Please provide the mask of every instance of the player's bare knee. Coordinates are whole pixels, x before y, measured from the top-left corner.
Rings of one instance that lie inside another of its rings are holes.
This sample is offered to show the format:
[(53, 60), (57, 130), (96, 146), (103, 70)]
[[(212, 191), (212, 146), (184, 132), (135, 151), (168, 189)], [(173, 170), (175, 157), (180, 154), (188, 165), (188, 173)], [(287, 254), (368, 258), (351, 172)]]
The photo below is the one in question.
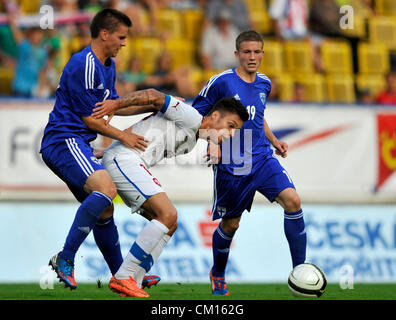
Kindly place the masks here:
[(110, 179), (104, 179), (103, 183), (100, 187), (101, 190), (103, 191), (97, 190), (105, 194), (111, 198), (112, 199), (114, 199), (116, 197), (117, 193), (117, 189), (114, 183), (111, 179), (109, 176)]
[(111, 184), (104, 185), (99, 188), (93, 191), (97, 191), (102, 193), (106, 195), (112, 199), (112, 200), (116, 197), (117, 193), (117, 190), (114, 184), (115, 183), (111, 183)]
[(301, 201), (298, 195), (296, 193), (288, 197), (285, 202), (285, 211), (290, 212), (295, 212), (301, 209)]
[(160, 208), (162, 209), (156, 212), (157, 218), (155, 218), (165, 225), (170, 229), (177, 223), (177, 211), (175, 208), (171, 208), (167, 207), (169, 208)]
[(221, 226), (224, 231), (229, 234), (233, 234), (234, 233), (238, 230), (239, 226), (239, 223), (240, 219), (238, 218), (236, 219), (233, 218), (229, 219), (223, 219), (221, 223)]
[(108, 177), (104, 178), (102, 184), (98, 187), (103, 191), (97, 190), (105, 194), (111, 198), (112, 199), (114, 199), (116, 197), (117, 193), (117, 189), (114, 183), (111, 179), (109, 175)]
[(112, 199), (114, 199), (115, 198), (117, 194), (117, 190), (115, 185), (109, 174), (104, 170), (99, 170), (97, 171), (96, 171), (88, 177), (87, 181), (84, 187), (84, 190), (90, 193), (91, 192), (95, 191), (100, 192), (106, 195)]

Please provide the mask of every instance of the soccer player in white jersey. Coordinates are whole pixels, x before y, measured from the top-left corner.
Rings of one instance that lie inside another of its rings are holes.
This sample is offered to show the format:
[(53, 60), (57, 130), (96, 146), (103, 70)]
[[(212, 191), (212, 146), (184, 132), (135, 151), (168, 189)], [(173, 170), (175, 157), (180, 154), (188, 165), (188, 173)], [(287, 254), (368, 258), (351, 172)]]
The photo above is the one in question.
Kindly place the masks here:
[(102, 162), (112, 178), (122, 199), (131, 208), (132, 212), (139, 212), (150, 220), (140, 232), (121, 266), (111, 279), (109, 285), (110, 289), (122, 295), (141, 297), (150, 296), (139, 287), (143, 277), (157, 259), (177, 227), (177, 211), (168, 198), (157, 178), (150, 173), (149, 169), (164, 158), (168, 158), (191, 151), (195, 145), (198, 138), (209, 140), (213, 143), (217, 144), (233, 136), (236, 129), (241, 128), (244, 122), (248, 120), (249, 115), (241, 103), (233, 98), (224, 98), (215, 103), (204, 118), (198, 111), (180, 100), (152, 89), (134, 92), (118, 100), (108, 100), (98, 104), (102, 106), (94, 112), (93, 117), (101, 117), (106, 114), (111, 115), (116, 108), (119, 115), (129, 115), (151, 111), (156, 112), (125, 130), (137, 134), (142, 134), (149, 141), (147, 148), (143, 151), (131, 149), (116, 141), (105, 150)]

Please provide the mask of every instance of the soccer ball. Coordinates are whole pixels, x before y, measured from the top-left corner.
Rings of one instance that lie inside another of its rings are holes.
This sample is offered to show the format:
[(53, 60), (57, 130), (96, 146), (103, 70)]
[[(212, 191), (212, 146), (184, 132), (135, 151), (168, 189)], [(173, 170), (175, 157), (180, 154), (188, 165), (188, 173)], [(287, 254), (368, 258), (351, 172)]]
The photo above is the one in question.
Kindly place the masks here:
[(288, 285), (290, 290), (294, 296), (303, 297), (320, 297), (323, 293), (326, 287), (327, 283), (326, 277), (323, 271), (317, 266), (313, 264), (307, 263), (302, 263), (304, 264), (297, 265), (291, 272), (288, 278)]

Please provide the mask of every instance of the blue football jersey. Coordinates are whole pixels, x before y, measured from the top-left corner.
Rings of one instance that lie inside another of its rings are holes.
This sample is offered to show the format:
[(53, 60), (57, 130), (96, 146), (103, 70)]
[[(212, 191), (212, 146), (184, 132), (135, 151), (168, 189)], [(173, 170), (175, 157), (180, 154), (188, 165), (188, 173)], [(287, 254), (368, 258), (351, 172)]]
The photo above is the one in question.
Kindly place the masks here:
[(225, 97), (233, 97), (239, 100), (246, 108), (249, 114), (249, 120), (245, 122), (241, 130), (232, 138), (222, 143), (222, 156), (221, 163), (218, 164), (218, 168), (229, 172), (235, 175), (242, 175), (247, 173), (259, 159), (272, 155), (273, 152), (269, 142), (265, 136), (264, 125), (264, 111), (266, 107), (266, 101), (271, 89), (271, 83), (268, 77), (261, 73), (257, 73), (255, 81), (251, 83), (246, 82), (239, 77), (234, 69), (230, 69), (212, 77), (194, 100), (193, 105), (204, 117), (218, 100)]
[(89, 46), (81, 51), (73, 55), (65, 66), (61, 76), (59, 85), (56, 91), (56, 98), (54, 107), (49, 116), (49, 120), (44, 132), (41, 148), (42, 149), (56, 142), (63, 141), (67, 138), (77, 137), (88, 143), (97, 137), (97, 133), (89, 129), (83, 122), (82, 117), (91, 115), (96, 103), (108, 99), (117, 99), (118, 97), (114, 86), (116, 77), (115, 64), (112, 58), (108, 59), (108, 65), (102, 65)]

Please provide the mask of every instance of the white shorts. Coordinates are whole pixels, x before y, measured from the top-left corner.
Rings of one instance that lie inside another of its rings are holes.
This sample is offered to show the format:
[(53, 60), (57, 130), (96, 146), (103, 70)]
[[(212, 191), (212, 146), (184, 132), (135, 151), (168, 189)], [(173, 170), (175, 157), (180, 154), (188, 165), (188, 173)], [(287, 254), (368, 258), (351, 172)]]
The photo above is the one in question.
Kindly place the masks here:
[(127, 206), (131, 208), (132, 213), (139, 211), (144, 202), (153, 195), (164, 192), (163, 188), (156, 177), (152, 175), (146, 167), (142, 159), (136, 153), (132, 152), (125, 154), (115, 155), (110, 152), (104, 154), (102, 162), (103, 165), (110, 175), (117, 188), (118, 193)]

